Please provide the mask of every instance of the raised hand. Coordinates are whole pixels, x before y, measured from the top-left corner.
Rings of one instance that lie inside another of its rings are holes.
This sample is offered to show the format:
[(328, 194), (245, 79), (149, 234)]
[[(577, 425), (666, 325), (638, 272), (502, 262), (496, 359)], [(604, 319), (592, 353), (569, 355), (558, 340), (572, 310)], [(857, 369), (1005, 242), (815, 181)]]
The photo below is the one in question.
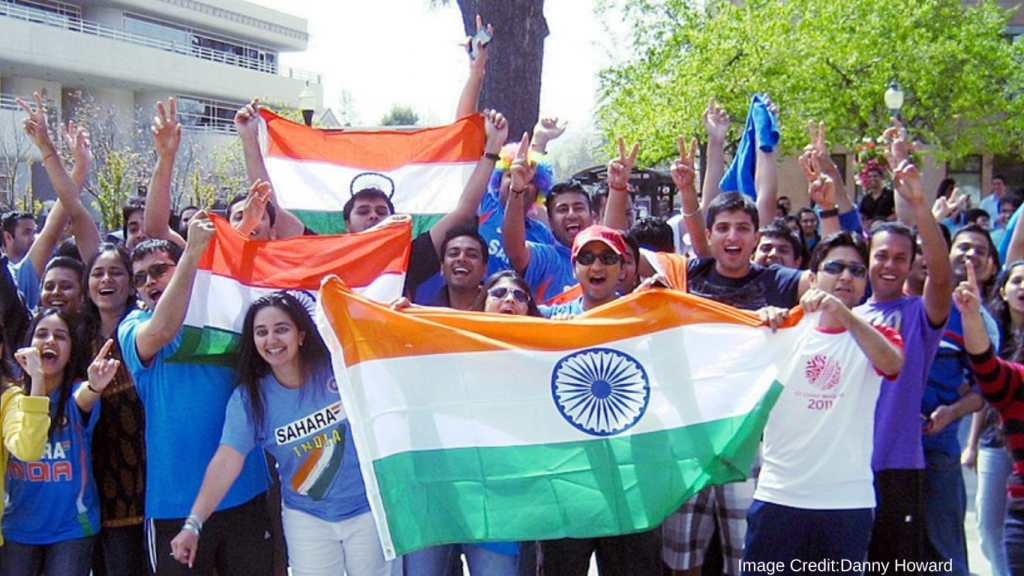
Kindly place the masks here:
[(15, 359), (24, 371), (33, 381), (38, 380), (42, 381), (43, 375), (40, 350), (33, 346), (29, 346), (20, 349), (15, 352)]
[(560, 137), (565, 131), (567, 127), (567, 122), (560, 122), (557, 117), (546, 117), (540, 119), (534, 127), (533, 136), (533, 146), (538, 149), (541, 145), (545, 145), (551, 141)]
[(482, 113), (485, 120), (484, 124), (486, 137), (486, 151), (496, 153), (499, 151), (503, 143), (507, 140), (509, 128), (508, 123), (504, 116), (499, 112), (489, 109)]
[(209, 244), (215, 233), (215, 226), (204, 209), (194, 215), (189, 224), (186, 249), (191, 249), (203, 252)]
[(509, 168), (510, 180), (510, 190), (513, 194), (520, 195), (525, 191), (527, 186), (533, 179), (535, 172), (535, 168), (529, 161), (528, 155), (531, 141), (529, 133), (524, 133), (518, 150), (514, 159)]
[(259, 120), (259, 99), (255, 99), (238, 110), (234, 118), (234, 124), (239, 135), (243, 140), (247, 138), (256, 138), (258, 134)]
[(801, 169), (808, 182), (808, 194), (811, 200), (824, 210), (829, 210), (836, 206), (835, 197), (835, 184), (831, 177), (821, 171), (819, 153), (815, 150), (804, 152), (798, 159)]
[(697, 148), (697, 138), (692, 138), (689, 145), (689, 150), (687, 153), (685, 137), (681, 135), (678, 140), (678, 145), (680, 157), (671, 164), (670, 173), (673, 181), (678, 189), (683, 193), (691, 193), (696, 194), (695, 182), (696, 182), (695, 160)]
[(74, 121), (69, 121), (66, 127), (62, 127), (61, 131), (67, 148), (71, 151), (76, 169), (84, 169), (88, 170), (92, 163), (93, 159), (90, 136), (82, 127), (75, 124)]
[(820, 158), (825, 158), (829, 157), (830, 152), (826, 136), (826, 126), (824, 121), (818, 122), (817, 131), (813, 121), (808, 121), (808, 131), (810, 139), (810, 143), (805, 147), (804, 151), (814, 151), (818, 152)]
[[(469, 52), (471, 47), (471, 42), (476, 42), (477, 54), (475, 59), (470, 58), (470, 69), (471, 73), (482, 75), (485, 73), (490, 43), (484, 44), (471, 37), (466, 40), (467, 52)], [(485, 28), (483, 21), (480, 15), (476, 15), (476, 28), (478, 33)], [(491, 24), (486, 24), (486, 32), (493, 38), (493, 29)]]
[(967, 278), (956, 287), (953, 293), (953, 301), (956, 307), (963, 315), (980, 313), (981, 301), (981, 295), (976, 276), (973, 264), (969, 259), (965, 263), (966, 274)]
[(113, 339), (108, 339), (88, 368), (88, 373), (89, 387), (98, 392), (102, 392), (107, 387), (114, 377), (120, 364), (119, 360), (107, 358), (114, 343)]
[(639, 143), (634, 144), (629, 155), (626, 154), (626, 149), (624, 140), (622, 136), (618, 137), (619, 156), (610, 162), (608, 168), (607, 182), (609, 189), (622, 190), (628, 188), (629, 179), (636, 160), (639, 149)]
[(157, 114), (154, 118), (151, 132), (154, 138), (155, 148), (158, 156), (172, 156), (176, 154), (180, 145), (182, 126), (178, 123), (175, 97), (169, 97), (167, 106), (162, 102), (157, 102)]
[[(926, 200), (924, 187), (917, 167), (908, 159), (904, 159), (894, 168), (894, 186), (898, 194), (910, 204), (923, 204)], [(958, 192), (955, 188), (953, 192)]]
[(29, 117), (23, 120), (23, 125), (26, 133), (36, 146), (44, 153), (44, 156), (56, 152), (49, 134), (45, 107), (42, 97), (38, 92), (33, 94), (36, 106), (34, 109), (21, 99), (17, 97), (15, 101), (25, 112)]
[(730, 121), (728, 116), (723, 108), (716, 105), (714, 98), (711, 98), (703, 114), (702, 119), (707, 134), (710, 141), (715, 141), (724, 142), (728, 133)]
[(266, 208), (271, 196), (271, 184), (258, 178), (251, 186), (247, 197), (242, 208), (242, 216), (236, 228), (244, 233), (249, 230), (249, 235), (255, 234), (257, 226), (261, 223), (266, 212)]
[(913, 146), (909, 139), (908, 133), (906, 127), (896, 117), (890, 117), (892, 125), (883, 132), (882, 140), (888, 144), (885, 151), (887, 161), (891, 167), (896, 167), (905, 160), (909, 160), (910, 154), (913, 150)]

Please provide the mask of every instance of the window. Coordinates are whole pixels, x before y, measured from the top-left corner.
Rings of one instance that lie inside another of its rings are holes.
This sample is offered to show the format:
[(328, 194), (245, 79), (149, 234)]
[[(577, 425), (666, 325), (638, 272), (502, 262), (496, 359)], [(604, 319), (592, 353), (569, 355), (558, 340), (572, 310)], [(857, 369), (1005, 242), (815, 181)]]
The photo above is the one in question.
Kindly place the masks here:
[(180, 95), (176, 99), (180, 122), (186, 128), (216, 131), (234, 131), (234, 115), (243, 104), (225, 102)]
[(134, 34), (173, 44), (176, 52), (188, 48), (192, 56), (252, 69), (273, 73), (277, 73), (277, 54), (271, 49), (266, 47), (215, 35), (203, 31), (168, 23), (134, 14), (125, 13), (125, 30)]

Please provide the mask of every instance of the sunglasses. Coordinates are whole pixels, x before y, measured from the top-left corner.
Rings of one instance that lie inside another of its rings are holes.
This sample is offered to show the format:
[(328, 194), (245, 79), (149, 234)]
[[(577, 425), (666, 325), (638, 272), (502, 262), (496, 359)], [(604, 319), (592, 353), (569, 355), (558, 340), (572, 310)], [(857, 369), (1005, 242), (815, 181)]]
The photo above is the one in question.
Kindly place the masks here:
[(159, 262), (152, 265), (146, 270), (136, 272), (132, 277), (132, 281), (135, 288), (141, 288), (147, 283), (147, 277), (151, 277), (155, 280), (158, 281), (165, 276), (170, 268), (176, 266), (176, 264), (163, 262)]
[(505, 298), (510, 291), (517, 302), (522, 303), (528, 303), (528, 294), (523, 290), (518, 288), (496, 287), (488, 291), (489, 296), (499, 300)]
[(821, 264), (820, 271), (830, 275), (837, 276), (841, 275), (847, 269), (853, 277), (859, 279), (865, 278), (867, 274), (867, 269), (865, 265), (857, 263), (850, 264), (838, 261), (828, 261)]
[(617, 264), (622, 261), (622, 257), (612, 252), (604, 252), (597, 254), (585, 251), (578, 254), (577, 253), (576, 262), (584, 266), (592, 265), (595, 261), (599, 259), (603, 265), (609, 266)]

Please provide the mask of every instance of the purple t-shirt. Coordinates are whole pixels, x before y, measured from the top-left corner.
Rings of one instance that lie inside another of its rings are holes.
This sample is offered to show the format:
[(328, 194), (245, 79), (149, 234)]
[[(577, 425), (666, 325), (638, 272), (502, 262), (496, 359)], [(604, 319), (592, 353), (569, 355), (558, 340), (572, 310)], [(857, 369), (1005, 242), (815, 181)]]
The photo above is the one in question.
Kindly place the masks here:
[(902, 296), (895, 300), (883, 302), (872, 300), (855, 308), (854, 313), (872, 324), (885, 326), (898, 330), (904, 342), (905, 363), (896, 380), (882, 387), (876, 407), (874, 448), (872, 466), (874, 470), (903, 469), (925, 469), (920, 408), (924, 387), (944, 329), (944, 325), (937, 328), (931, 326), (922, 298)]

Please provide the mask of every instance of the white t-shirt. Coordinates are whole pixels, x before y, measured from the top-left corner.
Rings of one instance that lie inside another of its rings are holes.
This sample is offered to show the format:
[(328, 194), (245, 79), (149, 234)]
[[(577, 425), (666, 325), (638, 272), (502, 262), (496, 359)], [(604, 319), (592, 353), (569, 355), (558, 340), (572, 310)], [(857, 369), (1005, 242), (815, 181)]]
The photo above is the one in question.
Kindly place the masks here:
[[(764, 432), (763, 465), (754, 495), (755, 499), (789, 507), (821, 510), (874, 508), (876, 504), (871, 463), (874, 429), (874, 415), (882, 378), (848, 331), (833, 332), (820, 329), (809, 338), (780, 375), (785, 388), (770, 415)], [(898, 334), (890, 329), (878, 327), (890, 340), (903, 346)]]

